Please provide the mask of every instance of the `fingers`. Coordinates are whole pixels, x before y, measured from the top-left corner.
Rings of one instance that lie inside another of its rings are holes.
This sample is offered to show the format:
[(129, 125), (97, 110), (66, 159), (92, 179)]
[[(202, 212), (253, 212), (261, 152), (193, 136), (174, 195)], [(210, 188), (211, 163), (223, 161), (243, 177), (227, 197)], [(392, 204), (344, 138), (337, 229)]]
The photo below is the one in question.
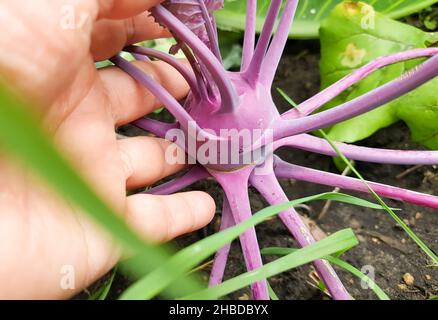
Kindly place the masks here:
[[(155, 98), (152, 94), (134, 79), (123, 71), (115, 67), (105, 69), (98, 71), (103, 82), (110, 104), (116, 126), (119, 126), (127, 124), (138, 119), (162, 106), (161, 102)], [(173, 96), (178, 100), (182, 99), (188, 94), (189, 86), (182, 76), (172, 67), (166, 63), (157, 61), (158, 62), (134, 62), (134, 64), (140, 68), (147, 74), (160, 84)]]
[(136, 137), (119, 140), (118, 144), (120, 155), (125, 167), (126, 176), (128, 189), (140, 188), (154, 183), (185, 168), (184, 162), (177, 164), (171, 164), (166, 159), (166, 150), (170, 150), (171, 143), (162, 139), (147, 137)]
[(103, 19), (96, 22), (93, 28), (91, 47), (91, 52), (95, 61), (99, 61), (108, 59), (122, 50), (125, 46), (146, 40), (170, 37), (170, 33), (164, 28), (155, 22), (154, 18), (147, 13), (148, 12), (123, 20), (115, 20)]
[(162, 0), (99, 0), (99, 17), (103, 18), (118, 19), (122, 19), (126, 18), (131, 17), (145, 11), (164, 1)]
[(215, 212), (215, 204), (212, 198), (208, 194), (201, 192), (188, 192), (165, 196), (141, 195), (135, 195), (127, 198), (127, 222), (147, 240), (157, 242), (167, 241), (186, 233), (192, 232), (205, 226), (212, 220)]

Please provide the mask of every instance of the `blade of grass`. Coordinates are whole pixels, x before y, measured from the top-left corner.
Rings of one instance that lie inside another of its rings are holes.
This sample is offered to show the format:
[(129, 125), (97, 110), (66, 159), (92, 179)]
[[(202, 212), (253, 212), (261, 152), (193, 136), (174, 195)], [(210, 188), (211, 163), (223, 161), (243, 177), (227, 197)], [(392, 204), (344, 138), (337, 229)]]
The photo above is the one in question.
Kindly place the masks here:
[(325, 193), (319, 195), (311, 196), (295, 200), (287, 203), (266, 208), (257, 213), (250, 219), (238, 225), (204, 239), (190, 246), (185, 248), (172, 257), (167, 263), (162, 265), (153, 272), (140, 279), (125, 291), (120, 298), (129, 300), (136, 299), (151, 299), (164, 289), (176, 279), (191, 271), (197, 265), (212, 255), (221, 247), (231, 242), (248, 229), (287, 209), (307, 202), (319, 200), (331, 200), (351, 204), (358, 206), (376, 209), (382, 209), (382, 207), (367, 201), (347, 195), (338, 193)]
[(321, 134), (331, 146), (335, 151), (341, 159), (360, 180), (361, 180), (378, 202), (390, 215), (396, 222), (408, 235), (421, 249), (424, 253), (430, 257), (436, 266), (438, 266), (438, 256), (417, 236), (401, 218), (393, 211), (371, 187), (365, 180), (363, 177), (351, 163), (343, 154), (337, 147), (334, 143), (323, 130), (318, 130)]
[(219, 285), (196, 293), (185, 297), (182, 299), (192, 300), (199, 299), (208, 300), (217, 299), (240, 289), (260, 280), (265, 279), (286, 271), (322, 258), (336, 252), (350, 248), (358, 244), (358, 241), (351, 229), (347, 229), (338, 232), (320, 241), (274, 261), (265, 265), (258, 269), (243, 274), (232, 279), (226, 281)]
[[(351, 273), (367, 284), (369, 288), (371, 288), (378, 298), (382, 300), (391, 300), (380, 287), (371, 279), (364, 274), (359, 270), (350, 264), (332, 255), (329, 256), (325, 256), (324, 259), (328, 261), (332, 264), (336, 265), (347, 271)], [(289, 248), (282, 248), (273, 247), (269, 248), (265, 248), (260, 251), (264, 255), (280, 255), (282, 256), (290, 254), (297, 251), (299, 249)]]
[(99, 288), (92, 294), (90, 296), (88, 300), (106, 300), (106, 299), (114, 281), (115, 276), (117, 273), (117, 267), (116, 267), (112, 270), (110, 278), (106, 281), (106, 283)]
[[(32, 112), (33, 108), (26, 102), (19, 99), (6, 88), (0, 84), (0, 147), (43, 178), (55, 191), (67, 201), (71, 202), (104, 227), (123, 248), (132, 254), (141, 253), (142, 268), (144, 271), (153, 270), (169, 258), (171, 250), (167, 248), (153, 246), (143, 242), (126, 224), (95, 192), (79, 175), (57, 149), (49, 135), (41, 128)], [(185, 288), (189, 291), (199, 287), (199, 283), (191, 278), (185, 278)]]
[(269, 295), (271, 300), (279, 300), (278, 296), (277, 295), (274, 291), (271, 285), (268, 282), (268, 287)]

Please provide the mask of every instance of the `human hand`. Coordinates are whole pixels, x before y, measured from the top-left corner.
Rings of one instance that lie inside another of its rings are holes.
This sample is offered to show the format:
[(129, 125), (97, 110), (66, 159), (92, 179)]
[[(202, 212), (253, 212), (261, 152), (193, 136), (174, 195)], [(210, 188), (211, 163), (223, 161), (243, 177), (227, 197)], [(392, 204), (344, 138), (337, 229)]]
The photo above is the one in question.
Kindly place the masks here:
[[(41, 107), (35, 110), (61, 149), (98, 193), (123, 215), (127, 222), (147, 240), (164, 241), (206, 225), (212, 219), (215, 209), (214, 201), (206, 193), (192, 192), (166, 196), (137, 195), (126, 197), (126, 190), (147, 186), (183, 168), (179, 165), (168, 165), (164, 160), (164, 151), (170, 142), (148, 137), (140, 137), (117, 140), (114, 128), (131, 122), (159, 107), (160, 103), (129, 76), (117, 68), (95, 70), (94, 61), (109, 58), (128, 44), (169, 35), (166, 31), (155, 23), (144, 11), (161, 1), (155, 0), (54, 0), (27, 1), (22, 0), (2, 0), (0, 4), (0, 29), (7, 31), (0, 34), (0, 79)], [(89, 285), (113, 267), (120, 257), (119, 249), (109, 236), (72, 205), (59, 198), (33, 174), (17, 166), (0, 151), (0, 298), (67, 298)], [(151, 75), (179, 100), (188, 93), (188, 86), (173, 68), (161, 62), (135, 62), (147, 73)], [(70, 266), (74, 269), (75, 288), (66, 290), (60, 285), (64, 266)]]

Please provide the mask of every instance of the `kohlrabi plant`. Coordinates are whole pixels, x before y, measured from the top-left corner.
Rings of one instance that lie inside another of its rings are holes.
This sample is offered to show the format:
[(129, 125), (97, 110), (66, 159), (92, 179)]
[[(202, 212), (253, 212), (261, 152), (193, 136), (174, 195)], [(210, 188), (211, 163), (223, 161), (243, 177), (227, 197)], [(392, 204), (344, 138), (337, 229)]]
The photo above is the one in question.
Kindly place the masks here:
[[(285, 114), (279, 114), (271, 96), (271, 87), (291, 28), (298, 0), (272, 0), (260, 36), (256, 44), (256, 23), (257, 1), (248, 0), (242, 62), (240, 72), (228, 72), (222, 65), (213, 11), (221, 8), (222, 0), (168, 0), (150, 10), (157, 22), (169, 29), (177, 41), (171, 52), (183, 51), (191, 65), (191, 71), (171, 55), (145, 48), (134, 46), (127, 47), (124, 51), (132, 53), (139, 59), (158, 59), (169, 63), (185, 77), (192, 91), (182, 105), (162, 87), (140, 69), (118, 56), (111, 61), (129, 74), (156, 96), (176, 119), (176, 123), (164, 123), (145, 118), (136, 121), (135, 125), (157, 136), (171, 140), (179, 147), (167, 152), (166, 161), (179, 161), (181, 157), (178, 150), (182, 150), (192, 166), (186, 174), (172, 181), (147, 191), (152, 194), (169, 194), (180, 190), (199, 180), (213, 177), (225, 192), (221, 223), (222, 230), (251, 218), (248, 186), (256, 188), (271, 206), (289, 201), (278, 180), (282, 178), (301, 180), (368, 193), (370, 187), (380, 196), (438, 209), (438, 197), (375, 183), (365, 184), (360, 180), (320, 171), (284, 162), (273, 153), (281, 147), (290, 147), (335, 157), (339, 151), (352, 160), (401, 165), (438, 164), (438, 151), (407, 151), (375, 149), (342, 144), (331, 145), (328, 141), (312, 136), (309, 132), (330, 126), (377, 108), (415, 89), (438, 75), (438, 48), (415, 49), (375, 59)], [(400, 77), (337, 107), (317, 113), (320, 107), (375, 71), (388, 65), (420, 57), (430, 57), (427, 61), (409, 70)], [(309, 229), (294, 208), (280, 213), (280, 218), (300, 246), (305, 247), (315, 242)], [(314, 266), (334, 299), (351, 299), (350, 295), (327, 260), (315, 260)], [(255, 228), (241, 234), (240, 240), (248, 271), (263, 267)], [(230, 246), (222, 248), (216, 255), (210, 279), (211, 287), (222, 282)], [(267, 281), (252, 284), (253, 299), (269, 299)], [(349, 10), (360, 10), (358, 3), (346, 2)], [(274, 35), (277, 19), (280, 14), (279, 24)]]

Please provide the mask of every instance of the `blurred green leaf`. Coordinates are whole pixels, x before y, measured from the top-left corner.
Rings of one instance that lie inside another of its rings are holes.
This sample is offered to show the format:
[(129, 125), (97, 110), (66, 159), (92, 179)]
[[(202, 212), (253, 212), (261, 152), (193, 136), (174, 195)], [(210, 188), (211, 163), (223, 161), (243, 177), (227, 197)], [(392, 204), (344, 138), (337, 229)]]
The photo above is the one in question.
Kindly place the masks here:
[[(335, 6), (343, 2), (343, 0), (300, 0), (297, 11), (295, 21), (290, 34), (292, 37), (300, 39), (309, 39), (318, 37), (318, 31), (322, 20), (326, 18)], [(366, 0), (364, 2), (374, 5), (377, 11), (383, 13), (392, 18), (396, 19), (410, 15), (434, 4), (438, 2), (438, 0)], [(216, 12), (218, 26), (224, 30), (237, 31), (244, 31), (245, 27), (246, 7), (246, 0), (225, 0), (225, 8)], [(257, 29), (260, 33), (268, 10), (270, 2), (269, 0), (258, 0), (257, 21)]]

